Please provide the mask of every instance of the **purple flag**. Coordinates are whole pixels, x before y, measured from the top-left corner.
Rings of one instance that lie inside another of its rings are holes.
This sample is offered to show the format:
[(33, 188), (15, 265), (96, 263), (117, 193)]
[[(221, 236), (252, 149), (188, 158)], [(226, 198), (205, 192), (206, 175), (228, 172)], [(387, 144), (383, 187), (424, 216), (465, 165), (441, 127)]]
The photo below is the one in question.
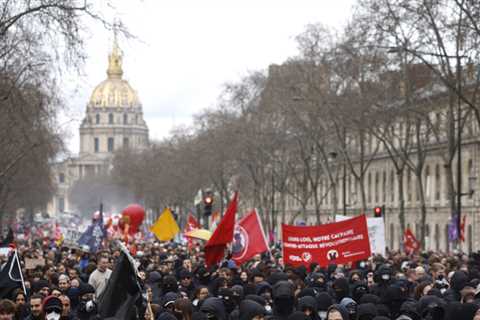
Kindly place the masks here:
[(454, 241), (458, 240), (458, 234), (457, 219), (457, 215), (454, 215), (450, 220), (450, 221), (448, 225), (448, 237), (449, 241)]

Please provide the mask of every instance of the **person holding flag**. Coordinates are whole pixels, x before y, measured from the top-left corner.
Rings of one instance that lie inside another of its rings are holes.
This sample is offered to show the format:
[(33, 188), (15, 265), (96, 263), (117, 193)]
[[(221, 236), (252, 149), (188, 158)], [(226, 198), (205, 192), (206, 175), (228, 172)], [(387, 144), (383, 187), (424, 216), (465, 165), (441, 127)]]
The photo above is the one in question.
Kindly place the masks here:
[(207, 267), (213, 266), (221, 261), (224, 257), (225, 250), (228, 244), (232, 242), (234, 233), (235, 223), (235, 216), (237, 211), (238, 201), (238, 192), (235, 192), (233, 198), (230, 202), (224, 216), (215, 230), (211, 237), (208, 241), (205, 246), (205, 259)]
[(259, 216), (256, 210), (254, 210), (239, 221), (235, 228), (234, 235), (234, 241), (232, 245), (232, 259), (238, 266), (251, 259), (257, 254), (265, 252), (269, 250), (268, 245)]
[[(200, 224), (195, 218), (190, 211), (187, 218), (187, 222), (183, 231), (183, 233), (184, 235), (193, 230), (202, 228), (201, 227)], [(188, 248), (191, 249), (193, 245), (194, 240), (190, 237), (183, 237), (186, 239)]]
[(22, 272), (21, 265), (17, 250), (11, 250), (7, 263), (3, 267), (0, 272), (0, 299), (7, 298), (13, 298), (12, 294), (14, 290), (19, 288), (23, 289), (25, 296), (27, 293)]
[(82, 235), (78, 241), (79, 246), (88, 246), (90, 251), (94, 253), (98, 251), (102, 246), (103, 241), (107, 238), (107, 231), (104, 225), (103, 218), (103, 206), (101, 203), (100, 210), (97, 217), (95, 213), (93, 220), (92, 218), (92, 223)]

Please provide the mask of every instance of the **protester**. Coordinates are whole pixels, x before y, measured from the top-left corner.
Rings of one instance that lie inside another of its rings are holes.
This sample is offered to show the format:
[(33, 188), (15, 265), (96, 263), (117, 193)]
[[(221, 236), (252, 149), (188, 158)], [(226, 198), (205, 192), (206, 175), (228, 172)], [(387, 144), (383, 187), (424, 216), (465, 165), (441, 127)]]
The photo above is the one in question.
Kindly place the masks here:
[(95, 290), (95, 294), (97, 298), (99, 297), (106, 287), (108, 280), (111, 276), (112, 270), (108, 269), (108, 265), (109, 261), (108, 257), (102, 256), (99, 259), (97, 269), (93, 272), (91, 274), (89, 278), (88, 282)]
[[(12, 265), (11, 259), (3, 258), (3, 270), (22, 270), (22, 278), (19, 273), (9, 275), (10, 281), (1, 281), (0, 319), (31, 320), (133, 319), (194, 320), (372, 320), (376, 319), (405, 320), (480, 320), (480, 253), (473, 253), (469, 255), (459, 252), (411, 252), (387, 251), (384, 256), (374, 255), (365, 260), (329, 264), (307, 263), (296, 266), (284, 265), (280, 243), (274, 243), (262, 254), (257, 253), (245, 262), (236, 264), (228, 246), (218, 263), (207, 265), (204, 242), (186, 243), (148, 239), (138, 240), (130, 239), (124, 245), (114, 239), (105, 239), (95, 253), (88, 248), (65, 243), (60, 245), (48, 239), (32, 238), (16, 242), (16, 252), (20, 258), (19, 266)], [(25, 263), (27, 258), (42, 262), (34, 266)], [(245, 243), (237, 236), (237, 250)]]

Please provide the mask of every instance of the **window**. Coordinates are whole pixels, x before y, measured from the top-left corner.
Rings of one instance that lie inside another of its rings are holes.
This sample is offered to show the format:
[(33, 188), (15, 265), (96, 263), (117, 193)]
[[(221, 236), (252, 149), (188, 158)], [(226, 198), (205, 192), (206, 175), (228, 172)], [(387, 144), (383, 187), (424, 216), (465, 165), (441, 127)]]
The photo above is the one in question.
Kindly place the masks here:
[(468, 237), (467, 235), (468, 243), (468, 253), (472, 253), (473, 245), (473, 233), (472, 235), (473, 229), (471, 224), (469, 225), (468, 226)]
[(97, 153), (99, 152), (99, 138), (95, 137), (94, 140), (94, 152)]
[(113, 137), (109, 137), (108, 140), (108, 152), (113, 152), (114, 150), (114, 139)]
[(128, 148), (129, 146), (129, 138), (125, 137), (123, 139), (123, 146), (124, 148)]
[(440, 169), (440, 165), (438, 164), (436, 164), (435, 169), (435, 200), (438, 201), (440, 200), (441, 184)]
[(126, 124), (128, 123), (128, 116), (129, 115), (125, 114), (123, 116), (123, 123)]
[(407, 201), (412, 201), (412, 189), (411, 185), (412, 179), (412, 175), (410, 170), (408, 170), (407, 173), (407, 180), (406, 184), (407, 184), (406, 188), (407, 192)]
[(473, 195), (470, 191), (470, 188), (475, 186), (470, 186), (470, 180), (469, 182), (470, 177), (474, 177), (475, 176), (473, 170), (473, 160), (469, 158), (467, 166), (468, 174), (467, 179), (463, 180), (468, 182), (468, 187), (467, 185), (468, 191), (467, 189), (469, 199), (472, 199)]
[(95, 117), (96, 121), (95, 119), (96, 124), (99, 124), (100, 122), (100, 115), (98, 114), (97, 113)]
[[(436, 116), (435, 126), (436, 124), (436, 130), (439, 131), (441, 129), (442, 123), (442, 117), (441, 113), (436, 113), (435, 118)], [(438, 135), (439, 132), (437, 132)]]
[(114, 120), (114, 118), (113, 114), (110, 113), (108, 116), (108, 120), (109, 124), (113, 124)]
[(63, 173), (59, 173), (59, 181), (60, 183), (64, 183), (65, 181), (65, 174)]
[(393, 250), (394, 246), (395, 232), (395, 227), (393, 223), (391, 223), (390, 226), (390, 250)]
[(390, 177), (390, 201), (393, 203), (395, 200), (395, 175), (394, 170), (391, 170)]
[(425, 177), (424, 181), (425, 185), (425, 198), (427, 202), (430, 198), (431, 188), (431, 184), (430, 169), (429, 165), (426, 165), (425, 170)]
[(378, 204), (379, 200), (379, 195), (380, 191), (379, 184), (379, 174), (377, 171), (375, 174), (375, 184), (374, 195), (375, 203)]
[(387, 175), (386, 171), (383, 171), (382, 192), (382, 199), (383, 203), (386, 203), (387, 198), (386, 193), (387, 195), (387, 187), (386, 189), (387, 181)]
[(450, 252), (449, 242), (449, 238), (448, 234), (450, 233), (448, 231), (449, 227), (447, 223), (445, 226), (445, 250), (447, 253)]
[(440, 229), (438, 224), (435, 224), (435, 250), (438, 252), (440, 249)]
[(431, 238), (430, 235), (430, 226), (431, 225), (427, 224), (425, 226), (425, 245), (426, 249), (430, 249)]
[(61, 214), (62, 213), (65, 211), (65, 201), (64, 197), (59, 197), (58, 200), (58, 210)]

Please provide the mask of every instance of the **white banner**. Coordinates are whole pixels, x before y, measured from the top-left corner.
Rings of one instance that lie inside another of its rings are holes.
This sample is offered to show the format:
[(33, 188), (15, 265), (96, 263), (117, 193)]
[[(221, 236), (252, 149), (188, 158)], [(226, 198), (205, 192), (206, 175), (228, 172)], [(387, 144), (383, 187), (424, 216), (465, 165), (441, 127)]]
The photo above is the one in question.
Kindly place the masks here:
[[(385, 257), (386, 252), (385, 251), (386, 247), (385, 236), (385, 229), (384, 222), (382, 217), (377, 218), (373, 217), (367, 217), (367, 224), (369, 236), (371, 251), (373, 255), (373, 253), (380, 254)], [(350, 217), (341, 215), (336, 215), (336, 221), (341, 221), (353, 218), (354, 217)]]

